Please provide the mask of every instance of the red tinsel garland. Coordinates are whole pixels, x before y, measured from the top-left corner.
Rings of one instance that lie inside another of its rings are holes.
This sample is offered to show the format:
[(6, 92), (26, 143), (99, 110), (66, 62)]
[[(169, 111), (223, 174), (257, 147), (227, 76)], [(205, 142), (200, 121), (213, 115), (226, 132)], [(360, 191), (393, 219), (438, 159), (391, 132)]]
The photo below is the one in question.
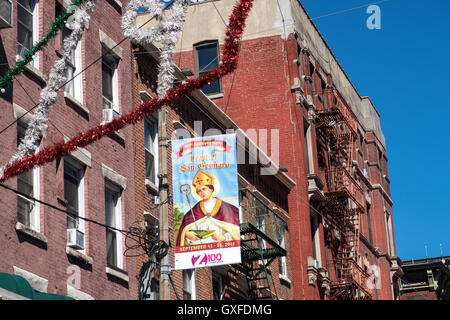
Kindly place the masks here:
[(84, 147), (105, 136), (107, 136), (129, 124), (133, 124), (156, 111), (163, 105), (167, 105), (176, 101), (195, 90), (201, 89), (205, 85), (209, 85), (225, 75), (235, 70), (237, 66), (239, 49), (239, 40), (241, 39), (245, 26), (245, 22), (252, 6), (253, 0), (241, 0), (233, 9), (226, 32), (226, 37), (222, 53), (222, 65), (218, 68), (211, 71), (201, 78), (190, 80), (168, 91), (165, 97), (158, 99), (153, 99), (141, 105), (130, 113), (114, 120), (106, 124), (98, 126), (78, 135), (66, 142), (60, 142), (52, 147), (48, 147), (37, 153), (23, 158), (11, 164), (6, 165), (4, 174), (0, 181), (3, 182), (12, 177), (20, 174), (64, 156), (75, 150), (79, 147)]

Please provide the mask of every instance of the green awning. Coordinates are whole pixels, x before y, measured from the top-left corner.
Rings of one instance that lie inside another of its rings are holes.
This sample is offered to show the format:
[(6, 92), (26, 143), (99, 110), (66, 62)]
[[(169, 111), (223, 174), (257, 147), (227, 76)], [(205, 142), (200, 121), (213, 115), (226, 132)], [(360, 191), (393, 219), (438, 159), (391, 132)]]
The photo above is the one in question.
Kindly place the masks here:
[(56, 294), (42, 293), (34, 290), (26, 279), (18, 275), (13, 275), (5, 273), (0, 273), (0, 287), (6, 290), (14, 293), (20, 296), (33, 300), (76, 300), (70, 297)]

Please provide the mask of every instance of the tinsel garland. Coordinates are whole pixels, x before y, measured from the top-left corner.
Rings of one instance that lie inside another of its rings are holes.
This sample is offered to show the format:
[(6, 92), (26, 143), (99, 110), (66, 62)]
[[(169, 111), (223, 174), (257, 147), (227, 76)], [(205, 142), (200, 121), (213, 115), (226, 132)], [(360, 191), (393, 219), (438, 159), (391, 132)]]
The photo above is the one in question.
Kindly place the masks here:
[(48, 42), (54, 37), (55, 37), (59, 30), (63, 29), (67, 21), (74, 13), (74, 7), (80, 7), (86, 0), (74, 0), (70, 6), (69, 5), (70, 10), (55, 19), (50, 28), (50, 31), (36, 44), (27, 51), (24, 55), (23, 59), (17, 63), (13, 69), (9, 70), (3, 78), (0, 78), (0, 89), (3, 93), (5, 89), (9, 88), (12, 83), (14, 77), (22, 73), (26, 65), (33, 60), (33, 56), (44, 47), (47, 46)]
[(200, 78), (188, 80), (175, 88), (170, 89), (163, 98), (149, 100), (130, 113), (114, 120), (106, 124), (98, 126), (76, 136), (66, 142), (62, 141), (54, 146), (46, 148), (35, 154), (23, 158), (16, 162), (7, 165), (2, 178), (0, 178), (0, 182), (3, 182), (14, 176), (18, 175), (32, 169), (37, 166), (41, 166), (66, 155), (80, 147), (84, 147), (105, 136), (110, 135), (129, 124), (134, 124), (152, 113), (163, 105), (170, 104), (191, 93), (201, 88), (205, 85), (209, 85), (225, 75), (235, 70), (238, 62), (239, 42), (243, 33), (246, 19), (252, 6), (253, 0), (241, 0), (233, 9), (226, 32), (225, 42), (222, 51), (223, 63), (219, 68), (212, 70)]
[[(61, 58), (55, 62), (55, 64), (49, 75), (48, 83), (45, 88), (41, 91), (39, 104), (31, 119), (28, 123), (25, 135), (19, 145), (16, 154), (10, 159), (9, 163), (14, 162), (28, 155), (35, 153), (44, 126), (48, 121), (48, 116), (51, 106), (56, 102), (58, 93), (61, 87), (66, 81), (67, 62), (70, 62), (71, 54), (81, 39), (84, 30), (88, 25), (90, 18), (90, 13), (93, 9), (95, 5), (95, 0), (89, 0), (83, 8), (77, 8), (74, 14), (73, 19), (66, 24), (72, 31), (68, 37), (63, 40), (63, 54)], [(0, 170), (0, 177), (2, 177), (4, 166)]]
[[(165, 4), (158, 0), (131, 0), (127, 6), (127, 10), (122, 19), (122, 26), (124, 35), (131, 39), (135, 43), (143, 45), (149, 45), (154, 42), (158, 42), (162, 44), (160, 55), (160, 61), (158, 71), (157, 84), (157, 93), (159, 98), (163, 97), (168, 90), (172, 88), (175, 78), (173, 74), (174, 70), (173, 63), (173, 51), (178, 40), (178, 35), (186, 18), (187, 10), (189, 4), (188, 0), (172, 0), (173, 5), (167, 18), (163, 16), (163, 12)], [(155, 17), (160, 21), (157, 27), (147, 28), (143, 28), (136, 26), (135, 22), (139, 8), (145, 8), (149, 15)]]

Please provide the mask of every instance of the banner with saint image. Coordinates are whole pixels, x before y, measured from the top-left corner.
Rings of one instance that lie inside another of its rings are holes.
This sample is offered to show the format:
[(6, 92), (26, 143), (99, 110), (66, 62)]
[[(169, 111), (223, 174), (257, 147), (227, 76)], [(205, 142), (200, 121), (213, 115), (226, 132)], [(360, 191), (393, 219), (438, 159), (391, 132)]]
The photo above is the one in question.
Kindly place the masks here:
[(202, 267), (209, 267), (227, 264), (241, 263), (240, 240), (240, 224), (237, 167), (236, 150), (236, 134), (227, 134), (226, 135), (210, 136), (190, 139), (172, 140), (172, 161), (173, 195), (175, 245), (175, 269), (188, 269)]

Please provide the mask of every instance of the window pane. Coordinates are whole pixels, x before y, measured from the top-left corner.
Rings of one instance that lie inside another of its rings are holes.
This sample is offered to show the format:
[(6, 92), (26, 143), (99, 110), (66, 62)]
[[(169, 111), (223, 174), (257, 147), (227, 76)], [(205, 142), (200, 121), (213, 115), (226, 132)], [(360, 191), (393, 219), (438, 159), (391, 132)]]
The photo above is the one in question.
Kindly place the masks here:
[(193, 271), (191, 270), (183, 270), (183, 299), (186, 300), (191, 300), (192, 298), (192, 280)]
[(17, 18), (18, 20), (18, 26), (17, 30), (18, 34), (18, 54), (22, 56), (32, 47), (33, 41), (33, 17), (32, 12), (34, 5), (32, 7), (29, 1), (19, 1), (18, 4)]
[(219, 80), (216, 80), (215, 82), (210, 85), (205, 85), (205, 86), (201, 88), (202, 92), (207, 95), (216, 93), (220, 93), (221, 92), (220, 88), (220, 84)]
[(67, 80), (65, 81), (68, 81), (65, 86), (65, 92), (69, 94), (73, 97), (75, 96), (74, 87), (74, 80), (70, 80), (73, 78), (75, 72), (75, 68), (73, 66), (67, 65), (66, 74)]
[[(23, 224), (27, 226), (31, 226), (31, 214), (35, 206), (33, 201), (23, 196), (18, 195), (18, 221)], [(17, 190), (22, 193), (29, 196), (34, 197), (34, 170), (30, 170), (17, 176)], [(18, 133), (17, 138), (17, 145), (19, 145), (25, 134), (26, 129), (18, 125), (17, 129)]]
[(117, 201), (117, 200), (113, 192), (107, 189), (105, 189), (105, 201), (106, 219), (106, 223), (108, 226), (115, 227), (115, 205)]
[[(27, 226), (31, 226), (30, 216), (33, 210), (34, 206), (34, 202), (20, 195), (18, 197), (18, 221), (23, 224)], [(33, 187), (33, 179), (34, 177), (33, 170), (31, 170), (18, 176), (18, 191), (22, 193), (32, 197), (34, 192)]]
[(148, 151), (146, 149), (145, 153), (146, 171), (146, 178), (153, 182), (155, 181), (155, 162), (154, 155)]
[(198, 61), (199, 73), (202, 72), (213, 69), (218, 67), (217, 45), (215, 44), (214, 44), (210, 46), (200, 47), (197, 48), (198, 54)]
[(111, 66), (104, 58), (102, 61), (102, 84), (103, 96), (107, 99), (112, 102), (113, 100), (113, 84), (114, 68), (113, 70)]
[[(64, 196), (67, 203), (67, 210), (71, 213), (75, 215), (79, 215), (79, 184), (80, 182), (78, 178), (79, 174), (77, 170), (65, 164), (64, 167)], [(70, 216), (67, 216), (67, 228), (78, 228), (78, 219)]]
[(153, 153), (154, 153), (155, 137), (156, 139), (157, 129), (157, 123), (155, 122), (145, 121), (144, 126), (145, 144), (145, 148), (149, 151)]
[(117, 266), (117, 247), (116, 232), (112, 230), (106, 229), (106, 234), (107, 254), (107, 265), (113, 266)]

